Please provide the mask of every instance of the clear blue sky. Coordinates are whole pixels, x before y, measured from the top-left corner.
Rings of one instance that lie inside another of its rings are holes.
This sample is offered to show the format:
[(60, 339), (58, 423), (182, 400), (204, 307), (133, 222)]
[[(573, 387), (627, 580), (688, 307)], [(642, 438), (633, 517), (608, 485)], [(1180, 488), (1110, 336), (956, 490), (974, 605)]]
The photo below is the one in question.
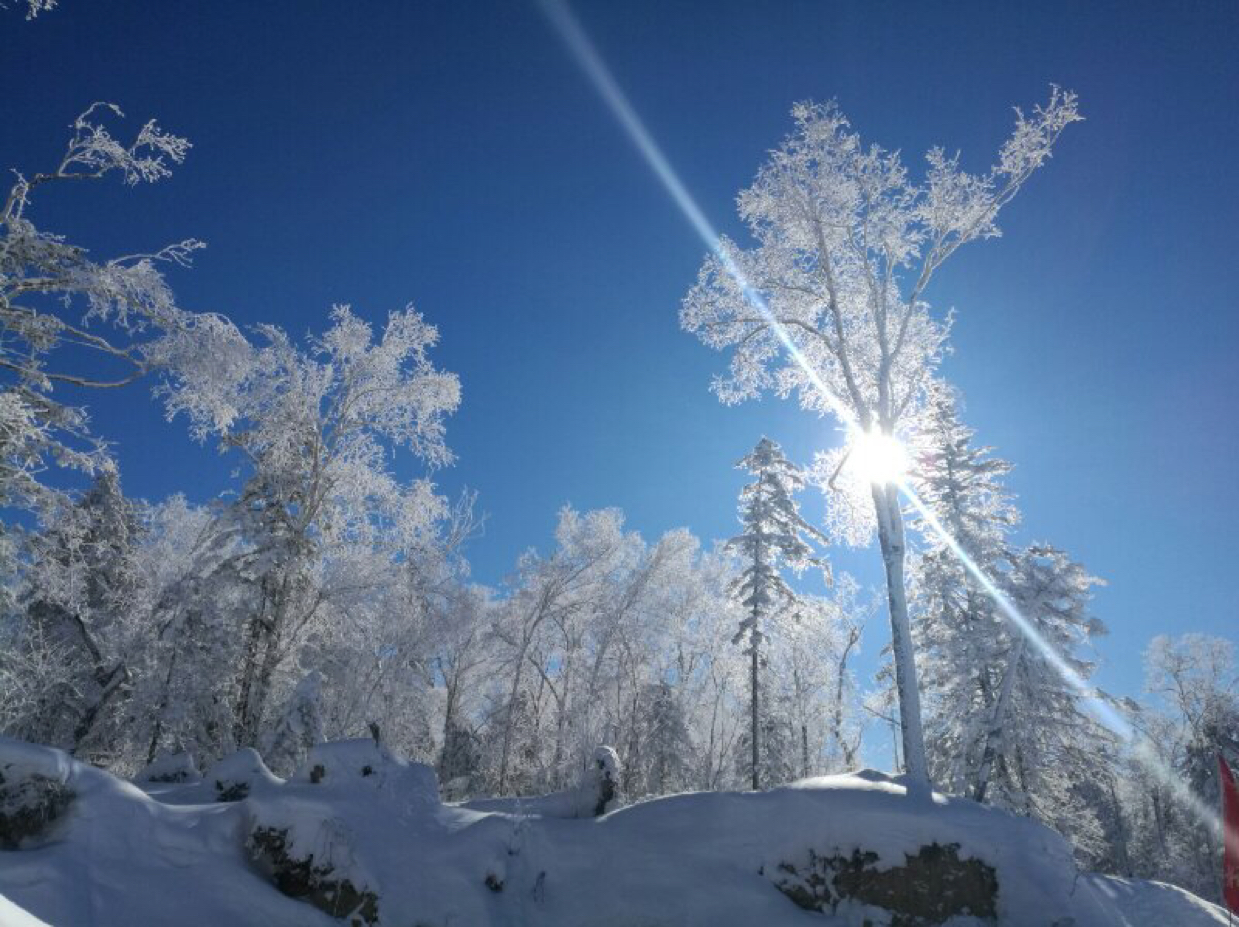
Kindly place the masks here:
[[(708, 539), (732, 534), (739, 475), (730, 466), (765, 432), (802, 460), (835, 437), (832, 427), (774, 400), (726, 409), (706, 389), (725, 360), (677, 330), (678, 303), (693, 281), (705, 248), (666, 198), (532, 2), (96, 2), (68, 0), (29, 24), (12, 8), (0, 17), (0, 166), (36, 170), (54, 163), (72, 117), (94, 99), (120, 103), (134, 127), (151, 114), (196, 145), (172, 181), (128, 191), (115, 184), (40, 193), (33, 217), (106, 255), (141, 250), (192, 235), (210, 242), (194, 270), (173, 277), (183, 306), (304, 332), (321, 327), (332, 302), (347, 302), (375, 321), (410, 300), (442, 330), (438, 361), (462, 377), (465, 403), (448, 430), (459, 464), (438, 476), (444, 488), (475, 487), (490, 521), (471, 552), (477, 578), (497, 583), (526, 545), (546, 545), (558, 506), (620, 506), (647, 537), (682, 524)], [(1053, 160), (1003, 216), (1005, 238), (968, 247), (942, 271), (930, 298), (959, 312), (947, 375), (966, 392), (968, 421), (1018, 467), (1010, 480), (1025, 513), (1025, 535), (1063, 546), (1109, 582), (1095, 603), (1113, 634), (1102, 646), (1104, 684), (1126, 693), (1140, 687), (1140, 652), (1154, 633), (1196, 631), (1236, 636), (1239, 508), (1236, 502), (1239, 184), (1239, 5), (1232, 3), (607, 2), (591, 0), (574, 9), (710, 219), (735, 235), (734, 197), (788, 129), (794, 100), (836, 98), (865, 138), (904, 151), (913, 165), (931, 144), (962, 150), (966, 166), (982, 169), (1011, 126), (1011, 106), (1040, 102), (1053, 81), (1078, 92), (1087, 121), (1068, 130)], [(116, 441), (127, 491), (153, 500), (180, 489), (201, 500), (226, 487), (228, 466), (162, 419), (140, 388), (92, 403), (99, 432)], [(837, 557), (876, 584), (875, 552)], [(885, 636), (878, 622), (866, 645), (871, 655)]]

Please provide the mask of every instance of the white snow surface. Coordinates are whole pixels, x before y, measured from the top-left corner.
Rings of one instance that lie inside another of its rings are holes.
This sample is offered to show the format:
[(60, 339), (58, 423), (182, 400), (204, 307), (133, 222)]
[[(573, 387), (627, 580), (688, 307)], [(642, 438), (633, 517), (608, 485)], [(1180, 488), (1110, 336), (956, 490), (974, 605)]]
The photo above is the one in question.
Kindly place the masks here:
[[(275, 890), (246, 858), (245, 836), (256, 824), (286, 829), (296, 854), (314, 852), (316, 863), (329, 861), (358, 887), (377, 891), (382, 925), (602, 927), (750, 927), (757, 925), (859, 927), (860, 910), (831, 916), (800, 910), (761, 872), (817, 852), (860, 848), (878, 853), (884, 865), (898, 865), (927, 843), (959, 843), (961, 856), (980, 858), (998, 869), (1001, 924), (1007, 927), (1047, 927), (1057, 919), (1073, 917), (1075, 927), (1199, 927), (1227, 923), (1223, 911), (1171, 886), (1077, 874), (1064, 840), (1042, 826), (966, 801), (935, 796), (933, 803), (911, 801), (899, 781), (875, 774), (823, 777), (762, 793), (690, 793), (643, 802), (591, 820), (471, 810), (426, 799), (431, 770), (356, 743), (323, 752), (350, 770), (362, 752), (385, 763), (382, 774), (325, 777), (318, 785), (298, 778), (265, 782), (243, 801), (184, 803), (192, 786), (141, 789), (54, 751), (0, 738), (0, 770), (6, 763), (61, 773), (77, 796), (69, 812), (36, 848), (0, 852), (0, 927), (29, 927), (42, 921), (55, 927), (130, 927), (134, 925), (308, 927), (343, 923)], [(950, 927), (973, 927), (981, 921), (957, 917)]]
[(150, 783), (173, 783), (198, 781), (201, 777), (191, 753), (183, 753), (164, 754), (158, 757), (135, 777), (135, 782)]

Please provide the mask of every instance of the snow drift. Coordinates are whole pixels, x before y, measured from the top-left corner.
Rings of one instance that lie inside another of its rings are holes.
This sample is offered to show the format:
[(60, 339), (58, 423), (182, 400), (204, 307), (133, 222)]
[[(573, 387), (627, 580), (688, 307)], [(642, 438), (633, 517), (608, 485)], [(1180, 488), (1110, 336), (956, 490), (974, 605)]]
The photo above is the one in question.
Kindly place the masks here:
[[(253, 753), (242, 753), (196, 778), (133, 785), (46, 748), (0, 738), (0, 823), (43, 799), (25, 784), (40, 779), (58, 783), (57, 800), (0, 858), (0, 924), (111, 927), (160, 924), (313, 927), (317, 925), (541, 925), (575, 927), (814, 925), (833, 927), (1002, 924), (1011, 927), (1196, 927), (1228, 923), (1223, 911), (1172, 887), (1079, 874), (1064, 839), (1038, 824), (963, 800), (911, 801), (898, 781), (879, 774), (832, 776), (762, 793), (690, 793), (643, 802), (596, 818), (552, 817), (521, 810), (485, 811), (439, 803), (431, 769), (401, 760), (369, 741), (317, 747), (302, 772), (285, 782), (270, 774)], [(812, 873), (822, 859), (864, 860), (851, 876), (906, 872), (915, 880), (914, 858), (928, 854), (957, 872), (993, 873), (993, 910), (931, 921), (867, 904), (864, 897), (831, 896)], [(800, 896), (829, 899), (814, 911), (796, 901), (798, 883)]]

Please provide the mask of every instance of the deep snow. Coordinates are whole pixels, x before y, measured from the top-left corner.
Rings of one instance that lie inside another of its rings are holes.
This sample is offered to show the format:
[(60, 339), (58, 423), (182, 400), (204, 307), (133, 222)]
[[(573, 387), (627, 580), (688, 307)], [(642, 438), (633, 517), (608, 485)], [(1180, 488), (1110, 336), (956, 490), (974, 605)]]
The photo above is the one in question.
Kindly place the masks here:
[[(42, 921), (55, 927), (132, 927), (136, 925), (310, 927), (343, 923), (275, 890), (246, 858), (245, 835), (256, 825), (286, 828), (298, 852), (314, 852), (360, 887), (378, 892), (383, 925), (442, 927), (545, 925), (549, 927), (751, 927), (755, 925), (854, 926), (866, 912), (858, 908), (833, 917), (797, 909), (762, 873), (808, 853), (862, 847), (892, 866), (930, 842), (959, 844), (961, 857), (978, 857), (998, 869), (1001, 923), (1010, 927), (1044, 927), (1070, 917), (1078, 927), (1202, 927), (1227, 923), (1225, 912), (1173, 887), (1076, 873), (1066, 842), (1043, 826), (965, 801), (935, 796), (933, 803), (913, 803), (898, 783), (879, 774), (821, 777), (762, 793), (692, 793), (643, 802), (597, 818), (572, 819), (441, 805), (433, 794), (433, 772), (357, 742), (325, 746), (292, 780), (281, 781), (246, 755), (210, 770), (199, 782), (137, 786), (43, 748), (0, 739), (0, 771), (10, 778), (21, 767), (61, 775), (78, 797), (40, 845), (0, 853), (0, 927), (29, 927)], [(254, 778), (247, 799), (217, 803), (212, 772)], [(316, 784), (308, 776), (315, 762), (330, 767)], [(951, 927), (969, 927), (982, 922), (957, 917)]]

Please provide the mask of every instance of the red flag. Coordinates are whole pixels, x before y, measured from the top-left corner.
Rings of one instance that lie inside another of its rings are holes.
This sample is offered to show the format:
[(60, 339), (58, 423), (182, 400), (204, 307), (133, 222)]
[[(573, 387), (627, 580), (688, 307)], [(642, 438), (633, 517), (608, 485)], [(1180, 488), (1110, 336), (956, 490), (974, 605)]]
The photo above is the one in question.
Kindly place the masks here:
[(1230, 912), (1239, 913), (1239, 790), (1236, 786), (1234, 775), (1220, 752), (1218, 756), (1222, 797), (1224, 843), (1223, 866), (1223, 897)]

